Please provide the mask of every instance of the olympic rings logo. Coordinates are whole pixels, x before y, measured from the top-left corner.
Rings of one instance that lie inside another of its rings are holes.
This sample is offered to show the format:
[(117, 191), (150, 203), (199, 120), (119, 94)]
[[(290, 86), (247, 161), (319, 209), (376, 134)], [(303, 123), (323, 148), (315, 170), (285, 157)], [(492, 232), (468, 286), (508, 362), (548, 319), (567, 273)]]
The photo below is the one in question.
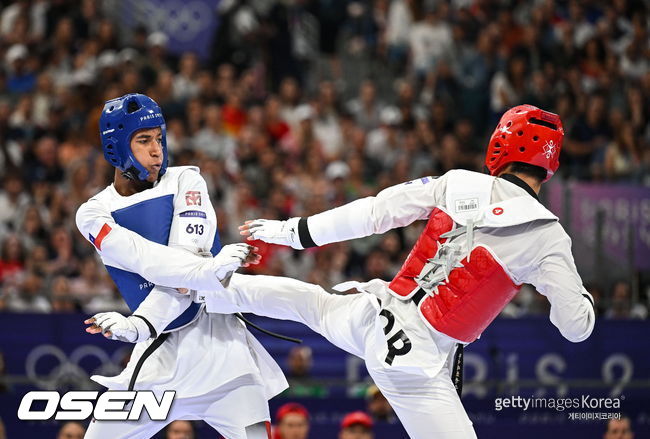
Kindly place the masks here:
[(210, 7), (207, 2), (199, 0), (187, 1), (172, 0), (164, 2), (148, 0), (143, 1), (131, 1), (130, 5), (137, 18), (137, 21), (147, 23), (150, 29), (159, 30), (179, 41), (184, 42), (188, 42), (193, 40), (201, 33), (212, 25), (215, 12)]
[[(50, 390), (63, 388), (86, 389), (97, 387), (89, 379), (91, 375), (106, 375), (110, 376), (117, 375), (121, 370), (120, 361), (128, 354), (129, 348), (125, 347), (117, 350), (111, 355), (99, 347), (92, 345), (83, 345), (78, 347), (68, 355), (59, 347), (49, 344), (38, 346), (29, 352), (25, 361), (25, 372), (28, 378), (39, 388)], [(94, 360), (100, 363), (93, 371), (88, 371), (81, 366), (83, 360), (90, 362)], [(57, 365), (52, 367), (52, 362)], [(47, 369), (45, 374), (43, 369)]]

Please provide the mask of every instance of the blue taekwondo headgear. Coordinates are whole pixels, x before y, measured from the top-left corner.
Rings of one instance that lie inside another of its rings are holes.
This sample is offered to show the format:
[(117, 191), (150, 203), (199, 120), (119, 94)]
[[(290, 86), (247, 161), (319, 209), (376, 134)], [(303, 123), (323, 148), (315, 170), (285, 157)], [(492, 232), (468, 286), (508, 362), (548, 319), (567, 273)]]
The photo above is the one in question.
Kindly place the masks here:
[(168, 156), (166, 140), (166, 125), (160, 108), (154, 100), (142, 94), (128, 94), (121, 97), (107, 101), (104, 106), (100, 119), (100, 135), (105, 159), (112, 165), (121, 170), (126, 178), (137, 180), (147, 180), (149, 173), (135, 158), (131, 150), (130, 142), (133, 135), (137, 130), (160, 127), (162, 131), (162, 140), (163, 160), (159, 175), (162, 176), (166, 171), (168, 164)]

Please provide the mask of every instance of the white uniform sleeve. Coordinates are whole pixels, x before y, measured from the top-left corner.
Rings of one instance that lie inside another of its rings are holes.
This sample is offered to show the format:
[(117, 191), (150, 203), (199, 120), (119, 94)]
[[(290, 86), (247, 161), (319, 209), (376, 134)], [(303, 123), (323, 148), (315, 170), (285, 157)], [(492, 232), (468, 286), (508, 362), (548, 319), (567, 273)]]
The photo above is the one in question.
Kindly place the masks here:
[[(318, 246), (382, 233), (394, 228), (407, 226), (417, 220), (426, 219), (434, 208), (445, 204), (446, 174), (438, 178), (425, 177), (387, 188), (375, 196), (357, 200), (343, 206), (311, 216), (307, 220), (309, 238)], [(304, 241), (304, 231), (299, 230), (301, 241)]]
[(116, 223), (108, 211), (102, 207), (100, 203), (91, 199), (80, 207), (76, 215), (76, 224), (82, 235), (92, 243), (106, 264), (127, 270), (138, 274), (155, 284), (201, 290), (218, 289), (221, 285), (218, 280), (216, 273), (218, 268), (212, 258), (203, 258), (185, 250), (165, 246), (147, 240), (136, 233), (122, 227)]
[(526, 282), (533, 284), (540, 293), (547, 297), (551, 305), (550, 320), (560, 331), (565, 338), (572, 342), (579, 342), (588, 338), (594, 328), (595, 316), (593, 305), (593, 299), (583, 286), (571, 253), (571, 240), (559, 224), (555, 223), (553, 227), (546, 229), (544, 233), (538, 237), (540, 259), (534, 263), (537, 269), (532, 271)]
[[(178, 193), (174, 200), (174, 215), (172, 221), (168, 246), (183, 249), (193, 254), (208, 252), (212, 246), (217, 229), (216, 215), (210, 200), (206, 183), (199, 173), (192, 170), (186, 170), (179, 177), (179, 188)], [(170, 323), (184, 312), (192, 302), (189, 294), (181, 294), (174, 288), (163, 287), (157, 285), (132, 314), (144, 317), (153, 327), (157, 335), (161, 333)], [(217, 285), (211, 289), (218, 289)]]

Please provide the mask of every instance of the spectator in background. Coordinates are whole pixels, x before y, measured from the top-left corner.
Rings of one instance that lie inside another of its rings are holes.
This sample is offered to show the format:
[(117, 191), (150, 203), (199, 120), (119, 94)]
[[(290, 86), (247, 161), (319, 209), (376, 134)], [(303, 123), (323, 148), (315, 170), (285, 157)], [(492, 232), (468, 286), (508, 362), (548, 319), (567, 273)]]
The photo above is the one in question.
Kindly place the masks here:
[(619, 281), (614, 284), (610, 298), (610, 304), (608, 309), (605, 314), (605, 318), (612, 319), (646, 319), (648, 312), (646, 307), (642, 304), (633, 302), (632, 297), (631, 285), (625, 281)]
[(34, 63), (29, 60), (27, 47), (23, 44), (13, 44), (7, 51), (5, 55), (5, 67), (9, 73), (7, 83), (7, 87), (10, 92), (16, 94), (29, 92), (35, 87), (36, 81), (36, 75), (33, 69)]
[(312, 349), (308, 346), (301, 345), (293, 347), (290, 351), (287, 358), (287, 371), (286, 376), (289, 382), (290, 386), (282, 395), (286, 397), (318, 397), (322, 398), (328, 396), (328, 388), (315, 379), (311, 379), (311, 371), (313, 367)]
[[(5, 358), (4, 353), (0, 350), (0, 393), (4, 393), (8, 392), (10, 388), (9, 384), (6, 380), (7, 378), (7, 374)], [(2, 424), (0, 418), (0, 429)], [(0, 433), (0, 439), (2, 436)]]
[(603, 435), (603, 439), (634, 439), (635, 436), (631, 426), (631, 422), (630, 417), (624, 416), (619, 419), (610, 419), (607, 423), (606, 430)]
[(1, 418), (0, 419), (0, 439), (7, 439), (6, 430), (3, 422)]
[(274, 439), (307, 439), (309, 432), (309, 413), (305, 407), (297, 403), (288, 403), (281, 406), (276, 412), (275, 421)]
[(567, 177), (583, 180), (589, 179), (592, 174), (603, 175), (598, 170), (598, 153), (604, 151), (606, 144), (606, 139), (610, 138), (611, 134), (607, 120), (605, 119), (606, 101), (604, 95), (596, 94), (589, 98), (585, 112), (579, 117), (570, 132), (561, 153), (562, 171)]
[(16, 283), (19, 277), (22, 273), (25, 267), (25, 257), (24, 250), (20, 241), (16, 235), (12, 234), (7, 236), (2, 244), (0, 254), (0, 284), (7, 282)]
[(632, 181), (639, 181), (641, 177), (642, 155), (638, 145), (639, 141), (634, 132), (632, 124), (628, 123), (623, 123), (619, 129), (614, 140), (608, 144), (605, 151), (604, 164), (604, 175), (606, 179), (613, 181), (623, 180)]
[(403, 70), (408, 53), (409, 39), (409, 35), (413, 22), (413, 18), (414, 0), (392, 0), (389, 5), (385, 36), (388, 52), (387, 54), (389, 62), (400, 72)]
[(445, 2), (439, 2), (435, 8), (428, 7), (424, 15), (424, 19), (416, 22), (410, 29), (409, 38), (411, 56), (414, 72), (417, 78), (423, 79), (429, 71), (432, 71), (440, 60), (450, 52), (453, 40), (450, 26), (445, 19), (447, 14), (448, 6)]
[(361, 82), (358, 97), (347, 102), (347, 110), (352, 116), (359, 127), (365, 131), (369, 131), (378, 127), (380, 122), (380, 114), (383, 104), (378, 101), (375, 83), (371, 79), (366, 79)]
[(367, 410), (374, 421), (379, 421), (393, 423), (397, 423), (397, 418), (391, 406), (376, 385), (372, 385), (368, 389), (366, 393)]
[(310, 373), (313, 366), (312, 349), (308, 346), (295, 346), (290, 351), (287, 358), (287, 364), (288, 368), (287, 373), (287, 378), (299, 379), (310, 377)]
[(526, 91), (527, 78), (526, 74), (527, 67), (526, 60), (521, 56), (515, 56), (508, 59), (505, 71), (499, 71), (493, 77), (490, 87), (491, 99), (490, 103), (493, 119), (497, 119), (507, 109), (522, 103), (523, 96)]
[(83, 439), (86, 430), (84, 426), (78, 422), (66, 422), (60, 429), (57, 435), (56, 439)]
[(7, 300), (7, 308), (11, 311), (20, 312), (46, 313), (51, 311), (52, 309), (44, 291), (44, 280), (38, 275), (29, 271), (25, 276), (23, 281), (19, 284), (17, 288), (11, 288), (9, 292), (9, 296)]
[(17, 231), (20, 226), (19, 220), (22, 216), (24, 211), (29, 203), (29, 196), (25, 191), (25, 187), (21, 175), (15, 171), (5, 173), (0, 191), (0, 234), (4, 230), (10, 230)]
[(194, 424), (192, 422), (185, 420), (176, 420), (171, 423), (165, 428), (164, 433), (164, 439), (195, 439), (196, 435)]
[(348, 414), (344, 417), (341, 423), (341, 429), (339, 433), (339, 439), (373, 439), (374, 435), (372, 430), (373, 426), (373, 420), (369, 415), (361, 411), (357, 411)]
[(75, 300), (70, 294), (71, 288), (67, 277), (63, 276), (57, 276), (52, 281), (49, 287), (52, 311), (58, 313), (72, 313), (76, 311), (77, 307)]

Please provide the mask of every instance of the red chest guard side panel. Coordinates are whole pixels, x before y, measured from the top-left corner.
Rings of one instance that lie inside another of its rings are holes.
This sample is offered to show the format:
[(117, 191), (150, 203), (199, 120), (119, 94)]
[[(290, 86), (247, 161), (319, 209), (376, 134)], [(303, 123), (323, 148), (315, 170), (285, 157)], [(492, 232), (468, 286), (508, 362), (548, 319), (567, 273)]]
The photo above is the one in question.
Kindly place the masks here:
[[(473, 249), (468, 262), (466, 257), (461, 260), (462, 267), (455, 268), (449, 273), (448, 280), (438, 284), (436, 293), (424, 297), (419, 304), (419, 311), (425, 323), (438, 331), (458, 340), (469, 343), (476, 339), (520, 289), (512, 280), (505, 270), (487, 248), (479, 245)], [(408, 299), (421, 289), (416, 279), (429, 259), (434, 257), (440, 245), (447, 241), (439, 236), (452, 230), (455, 221), (441, 209), (434, 209), (424, 230), (401, 269), (389, 285), (390, 292), (401, 299)]]
[(510, 300), (515, 296), (521, 286), (515, 284), (492, 254), (485, 247), (479, 246), (472, 250), (469, 263), (466, 256), (461, 262), (464, 268), (456, 268), (450, 273), (448, 282), (443, 283), (438, 286), (438, 293), (431, 296), (426, 296), (420, 303), (419, 308), (421, 315), (428, 324), (438, 331), (463, 342), (473, 342), (496, 317)]
[(407, 259), (398, 273), (389, 285), (390, 291), (403, 298), (410, 298), (420, 288), (414, 279), (418, 276), (429, 258), (435, 254), (438, 248), (438, 242), (444, 243), (446, 240), (440, 238), (440, 235), (452, 230), (454, 222), (451, 217), (441, 210), (437, 208), (432, 211), (426, 226)]

